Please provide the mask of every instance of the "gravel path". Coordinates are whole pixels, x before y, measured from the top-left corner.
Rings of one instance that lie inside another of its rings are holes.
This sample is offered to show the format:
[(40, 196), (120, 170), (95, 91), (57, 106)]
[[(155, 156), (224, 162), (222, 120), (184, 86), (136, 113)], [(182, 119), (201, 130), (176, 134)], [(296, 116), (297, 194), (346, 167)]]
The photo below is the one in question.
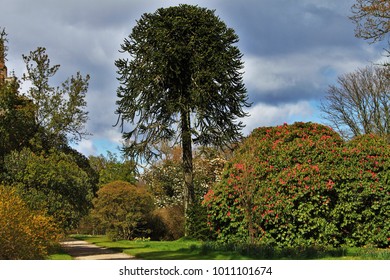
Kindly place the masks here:
[(61, 246), (63, 247), (64, 251), (70, 255), (76, 260), (126, 260), (135, 259), (135, 257), (124, 253), (119, 253), (109, 249), (100, 247), (96, 245), (83, 241), (74, 239), (70, 239), (65, 241), (61, 242)]

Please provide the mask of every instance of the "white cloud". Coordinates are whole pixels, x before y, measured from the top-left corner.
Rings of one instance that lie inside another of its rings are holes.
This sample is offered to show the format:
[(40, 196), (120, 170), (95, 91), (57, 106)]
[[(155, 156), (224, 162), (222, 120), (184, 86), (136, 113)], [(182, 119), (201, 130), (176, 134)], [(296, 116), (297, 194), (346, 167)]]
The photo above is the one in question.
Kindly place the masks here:
[(91, 155), (95, 155), (97, 153), (97, 149), (92, 140), (87, 140), (83, 139), (81, 142), (76, 145), (73, 145), (73, 149), (74, 148), (81, 153), (87, 156)]
[(292, 123), (297, 121), (301, 121), (306, 122), (311, 121), (315, 122), (316, 120), (315, 109), (309, 102), (305, 101), (299, 101), (301, 102), (284, 104), (279, 106), (275, 105), (270, 105), (262, 103), (259, 103), (249, 109), (248, 112), (250, 115), (249, 117), (242, 120), (246, 126), (243, 132), (246, 135), (250, 133), (253, 129), (260, 127), (267, 126), (272, 126), (279, 125), (285, 123)]
[(256, 57), (253, 56), (249, 57), (245, 57), (245, 70), (244, 79), (248, 87), (254, 88), (263, 91), (273, 91), (283, 89), (294, 85), (296, 81), (293, 69), (293, 65), (285, 61), (280, 57), (271, 58), (269, 57)]
[(106, 135), (105, 139), (106, 138), (110, 141), (117, 144), (117, 145), (121, 145), (123, 142), (122, 134), (119, 130), (118, 128), (113, 128), (108, 130), (107, 131)]
[[(357, 55), (356, 51), (337, 47), (330, 48), (319, 48), (311, 50), (307, 52), (298, 52), (274, 56), (245, 56), (245, 69), (244, 80), (250, 92), (254, 91), (258, 94), (269, 94), (269, 92), (281, 92), (295, 87), (307, 90), (307, 86), (313, 89), (312, 95), (316, 94), (316, 90), (327, 85), (329, 78), (333, 79), (337, 76), (349, 72), (355, 71), (358, 67), (362, 67), (368, 64), (370, 59), (376, 60), (381, 54), (367, 52), (371, 56), (365, 61)], [(333, 77), (328, 77), (331, 73)], [(299, 99), (299, 96), (294, 97)]]
[(119, 150), (122, 146), (123, 141), (122, 140), (122, 134), (115, 128), (110, 128), (112, 129), (102, 130), (95, 135), (88, 137), (88, 139), (84, 139), (77, 144), (74, 144), (71, 146), (81, 153), (87, 156), (93, 155), (96, 156), (101, 154), (105, 155), (108, 151), (120, 154)]

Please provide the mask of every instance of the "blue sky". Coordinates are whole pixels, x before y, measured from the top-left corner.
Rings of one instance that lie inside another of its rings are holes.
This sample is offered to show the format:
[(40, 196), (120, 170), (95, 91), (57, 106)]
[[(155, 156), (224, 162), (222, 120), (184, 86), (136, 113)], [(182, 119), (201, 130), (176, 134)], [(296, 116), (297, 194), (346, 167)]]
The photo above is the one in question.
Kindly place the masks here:
[(117, 153), (122, 142), (120, 128), (113, 126), (118, 118), (115, 114), (116, 89), (118, 85), (114, 61), (122, 55), (118, 51), (122, 42), (128, 35), (142, 14), (146, 12), (152, 12), (161, 7), (173, 6), (182, 3), (197, 5), (211, 9), (230, 27), (235, 30), (240, 39), (238, 45), (243, 55), (245, 66), (244, 80), (252, 107), (248, 109), (250, 116), (242, 121), (247, 125), (243, 134), (248, 134), (252, 129), (262, 126), (270, 126), (299, 121), (309, 121), (325, 123), (318, 108), (319, 104), (326, 93), (328, 86), (336, 83), (337, 77), (383, 59), (383, 44), (371, 45), (361, 39), (354, 38), (354, 24), (348, 18), (355, 0), (215, 0), (193, 1), (141, 0), (111, 0), (107, 1), (81, 0), (58, 1), (54, 0), (11, 0), (1, 8), (0, 26), (6, 28), (9, 41), (8, 68), (20, 78), (25, 70), (22, 60), (22, 54), (26, 54), (40, 46), (46, 47), (52, 63), (62, 65), (56, 77), (57, 82), (62, 81), (79, 71), (83, 74), (91, 74), (90, 86), (87, 96), (89, 119), (86, 128), (92, 135), (78, 144), (76, 148), (86, 155), (105, 154), (107, 150)]

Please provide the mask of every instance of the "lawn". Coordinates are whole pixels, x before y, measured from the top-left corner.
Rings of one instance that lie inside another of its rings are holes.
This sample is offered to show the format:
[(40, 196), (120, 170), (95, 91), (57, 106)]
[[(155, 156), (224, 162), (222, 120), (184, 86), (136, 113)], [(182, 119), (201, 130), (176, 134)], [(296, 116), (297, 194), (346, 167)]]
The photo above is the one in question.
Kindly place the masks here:
[(144, 241), (140, 240), (132, 241), (127, 240), (115, 241), (111, 241), (105, 236), (86, 236), (74, 235), (73, 238), (81, 239), (99, 246), (106, 247), (117, 251), (126, 253), (140, 259), (149, 260), (208, 260), (212, 259), (217, 260), (239, 260), (252, 259), (238, 253), (229, 251), (220, 251), (216, 250), (210, 251), (204, 249), (203, 242), (185, 239), (181, 239), (176, 241)]
[[(203, 242), (185, 239), (181, 239), (176, 241), (157, 241), (139, 240), (131, 241), (127, 240), (117, 241), (111, 241), (105, 236), (96, 236), (74, 235), (73, 238), (81, 239), (99, 246), (110, 248), (114, 250), (132, 255), (139, 259), (150, 260), (247, 260), (254, 259), (295, 260), (299, 259), (306, 260), (313, 259), (336, 260), (390, 260), (390, 249), (362, 248), (320, 248), (294, 248), (280, 249), (263, 246), (258, 247), (250, 246), (222, 245), (210, 242), (205, 243)], [(50, 259), (70, 259), (67, 255), (61, 252), (50, 256)]]

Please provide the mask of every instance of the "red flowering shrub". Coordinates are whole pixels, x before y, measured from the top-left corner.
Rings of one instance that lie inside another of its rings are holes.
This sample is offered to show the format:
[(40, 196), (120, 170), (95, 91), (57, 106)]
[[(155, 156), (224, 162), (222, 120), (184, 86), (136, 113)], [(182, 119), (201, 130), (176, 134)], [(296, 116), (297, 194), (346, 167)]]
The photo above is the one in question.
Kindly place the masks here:
[(365, 135), (356, 138), (345, 145), (340, 152), (342, 161), (334, 177), (337, 188), (334, 194), (337, 198), (337, 204), (332, 210), (332, 216), (344, 239), (344, 243), (355, 246), (360, 246), (368, 244), (380, 247), (388, 247), (390, 243), (390, 150), (389, 146), (382, 138), (371, 135)]
[(389, 147), (375, 137), (363, 137), (345, 144), (339, 135), (326, 126), (308, 123), (294, 123), (296, 124), (256, 129), (241, 145), (225, 170), (222, 180), (205, 196), (204, 203), (208, 208), (209, 225), (217, 234), (219, 240), (226, 242), (245, 242), (286, 246), (309, 245), (336, 245), (345, 244), (354, 245), (373, 244), (379, 246), (387, 246), (389, 219), (388, 215), (389, 187)]

